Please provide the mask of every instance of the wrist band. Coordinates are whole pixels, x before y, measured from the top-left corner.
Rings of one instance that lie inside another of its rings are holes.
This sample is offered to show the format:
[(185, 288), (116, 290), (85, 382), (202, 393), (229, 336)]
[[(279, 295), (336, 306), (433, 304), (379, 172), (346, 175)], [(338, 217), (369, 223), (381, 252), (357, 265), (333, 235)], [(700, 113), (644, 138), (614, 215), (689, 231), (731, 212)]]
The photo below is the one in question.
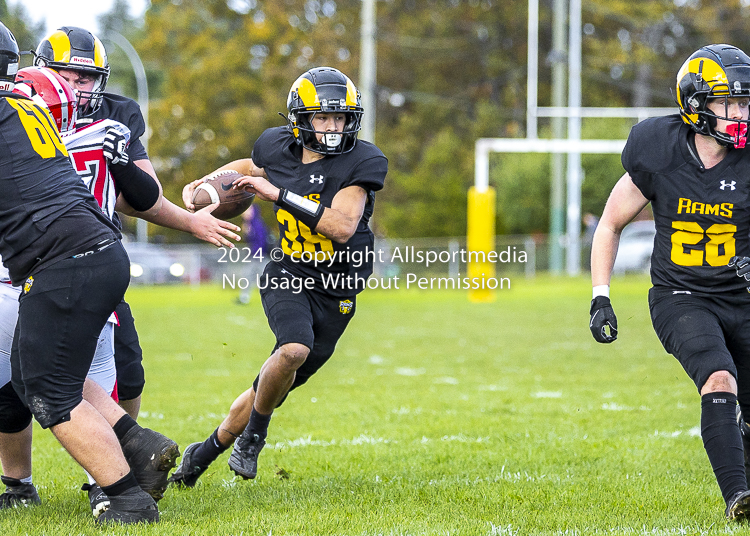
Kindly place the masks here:
[(307, 199), (282, 187), (279, 192), (279, 196), (275, 204), (287, 211), (299, 221), (304, 222), (312, 231), (316, 227), (322, 216), (325, 208), (322, 204)]
[(596, 298), (598, 296), (602, 296), (609, 297), (609, 285), (598, 285), (593, 287), (593, 298)]

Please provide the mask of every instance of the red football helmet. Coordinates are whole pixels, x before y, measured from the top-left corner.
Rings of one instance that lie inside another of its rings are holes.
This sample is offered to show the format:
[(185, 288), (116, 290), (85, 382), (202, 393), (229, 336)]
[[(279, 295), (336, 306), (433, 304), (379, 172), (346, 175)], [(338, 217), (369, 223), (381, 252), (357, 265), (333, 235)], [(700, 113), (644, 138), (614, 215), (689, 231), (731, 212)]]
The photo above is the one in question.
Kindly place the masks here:
[(77, 98), (75, 92), (65, 79), (51, 69), (44, 67), (27, 67), (18, 71), (15, 78), (15, 88), (12, 92), (27, 96), (39, 104), (49, 109), (60, 133), (64, 134), (74, 130), (77, 117)]

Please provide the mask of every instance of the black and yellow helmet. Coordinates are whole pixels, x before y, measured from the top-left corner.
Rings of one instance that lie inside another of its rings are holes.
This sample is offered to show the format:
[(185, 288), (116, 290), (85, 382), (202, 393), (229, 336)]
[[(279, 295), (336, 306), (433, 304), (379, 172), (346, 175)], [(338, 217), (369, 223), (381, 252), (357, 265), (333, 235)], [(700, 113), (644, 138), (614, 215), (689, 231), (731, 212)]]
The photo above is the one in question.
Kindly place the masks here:
[[(65, 26), (44, 37), (38, 46), (35, 55), (35, 65), (47, 67), (57, 71), (62, 70), (70, 70), (79, 71), (95, 77), (97, 80), (91, 92), (79, 92), (79, 116), (85, 116), (91, 114), (98, 108), (109, 77), (110, 69), (105, 49), (100, 40), (90, 32), (81, 28), (69, 26)], [(80, 106), (81, 97), (87, 97), (88, 101), (84, 106)]]
[[(352, 81), (337, 69), (328, 67), (319, 67), (307, 71), (296, 80), (290, 90), (287, 101), (288, 113), (288, 128), (295, 138), (297, 143), (310, 150), (324, 155), (341, 154), (351, 151), (355, 146), (358, 133), (361, 127), (361, 118), (363, 114), (359, 93)], [(343, 134), (328, 134), (324, 136), (324, 143), (319, 142), (311, 122), (314, 114), (319, 112), (324, 113), (345, 113), (346, 119)]]
[(677, 100), (683, 121), (697, 133), (714, 137), (721, 145), (732, 146), (738, 141), (735, 137), (715, 130), (717, 118), (737, 122), (738, 128), (744, 123), (743, 131), (749, 121), (737, 121), (716, 115), (707, 108), (707, 100), (717, 98), (750, 97), (750, 57), (736, 47), (725, 44), (715, 44), (703, 47), (691, 55), (682, 66), (677, 74), (676, 92)]
[(0, 21), (0, 88), (9, 91), (13, 89), (15, 77), (18, 70), (20, 54), (18, 46), (15, 38), (12, 32)]

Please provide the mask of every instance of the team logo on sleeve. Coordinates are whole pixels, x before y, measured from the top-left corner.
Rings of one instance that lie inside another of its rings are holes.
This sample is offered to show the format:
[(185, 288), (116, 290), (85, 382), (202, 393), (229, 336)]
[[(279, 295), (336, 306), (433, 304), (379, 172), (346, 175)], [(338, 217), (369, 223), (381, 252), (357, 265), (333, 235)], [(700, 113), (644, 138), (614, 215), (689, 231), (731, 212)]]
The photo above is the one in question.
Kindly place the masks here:
[(345, 314), (350, 314), (353, 308), (353, 302), (350, 300), (341, 300), (339, 306), (340, 313)]
[(26, 294), (30, 291), (34, 282), (34, 280), (33, 276), (31, 276), (25, 281), (23, 289), (23, 293)]

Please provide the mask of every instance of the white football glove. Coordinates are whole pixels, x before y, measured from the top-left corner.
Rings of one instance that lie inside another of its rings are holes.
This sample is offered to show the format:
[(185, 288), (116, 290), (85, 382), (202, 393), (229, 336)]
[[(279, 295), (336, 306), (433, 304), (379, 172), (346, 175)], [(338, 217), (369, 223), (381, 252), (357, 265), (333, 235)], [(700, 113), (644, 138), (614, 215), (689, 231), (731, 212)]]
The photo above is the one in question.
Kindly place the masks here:
[(127, 165), (129, 161), (129, 156), (126, 151), (127, 147), (127, 138), (115, 128), (109, 128), (104, 138), (103, 145), (103, 153), (108, 163), (123, 166)]

